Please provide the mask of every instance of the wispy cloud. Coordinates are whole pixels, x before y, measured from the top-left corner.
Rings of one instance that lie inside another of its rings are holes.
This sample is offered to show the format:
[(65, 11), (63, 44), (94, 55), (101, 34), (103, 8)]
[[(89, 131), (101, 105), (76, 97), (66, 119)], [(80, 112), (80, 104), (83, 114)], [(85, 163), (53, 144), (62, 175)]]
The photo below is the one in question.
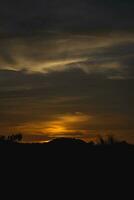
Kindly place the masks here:
[(127, 68), (125, 66), (127, 61), (127, 67), (129, 67), (130, 60), (133, 60), (134, 52), (134, 39), (133, 34), (125, 33), (120, 36), (119, 32), (111, 34), (107, 34), (92, 36), (94, 35), (74, 35), (70, 34), (63, 36), (63, 34), (60, 34), (61, 38), (53, 36), (53, 38), (49, 37), (46, 38), (42, 37), (38, 39), (36, 37), (32, 39), (24, 40), (25, 39), (19, 40), (10, 40), (5, 42), (3, 41), (1, 46), (0, 65), (0, 69), (13, 70), (19, 71), (24, 70), (30, 73), (48, 73), (54, 71), (60, 71), (67, 70), (71, 68), (78, 68), (82, 69), (85, 73), (100, 73), (109, 78), (114, 77), (121, 77), (128, 78)]

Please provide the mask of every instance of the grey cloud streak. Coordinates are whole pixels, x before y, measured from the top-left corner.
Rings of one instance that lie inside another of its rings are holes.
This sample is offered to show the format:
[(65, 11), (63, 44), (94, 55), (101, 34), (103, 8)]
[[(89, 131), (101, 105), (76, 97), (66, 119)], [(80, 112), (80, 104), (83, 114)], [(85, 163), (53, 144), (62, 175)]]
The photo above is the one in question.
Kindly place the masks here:
[[(2, 69), (16, 70), (18, 71), (25, 70), (31, 72), (40, 72), (44, 73), (54, 71), (59, 71), (66, 70), (69, 68), (79, 68), (83, 69), (86, 73), (104, 73), (107, 77), (112, 76), (121, 77), (127, 78), (128, 73), (126, 67), (127, 67), (129, 72), (129, 63), (133, 64), (132, 63), (134, 52), (134, 40), (133, 34), (125, 33), (120, 34), (115, 32), (114, 34), (103, 34), (103, 36), (90, 34), (91, 35), (79, 35), (65, 34), (61, 33), (56, 36), (56, 35), (51, 34), (51, 36), (43, 37), (33, 37), (25, 39), (13, 39), (3, 40), (1, 44), (0, 67)], [(128, 61), (126, 60), (130, 61), (124, 66), (124, 64)]]

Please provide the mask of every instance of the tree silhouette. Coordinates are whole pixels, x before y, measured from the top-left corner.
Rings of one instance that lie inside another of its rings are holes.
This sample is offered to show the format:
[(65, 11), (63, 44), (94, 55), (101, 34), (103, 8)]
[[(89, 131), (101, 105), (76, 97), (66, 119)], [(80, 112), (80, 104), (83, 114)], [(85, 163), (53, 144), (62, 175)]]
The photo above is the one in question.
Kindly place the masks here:
[(98, 142), (99, 145), (112, 145), (117, 144), (120, 142), (118, 141), (111, 135), (106, 138), (101, 137), (103, 136), (98, 136), (99, 141)]
[(16, 134), (14, 135), (8, 136), (7, 140), (11, 142), (16, 142), (14, 143), (19, 142), (22, 140), (22, 135), (20, 134)]
[(0, 136), (0, 142), (2, 142), (6, 140), (6, 137), (4, 136)]

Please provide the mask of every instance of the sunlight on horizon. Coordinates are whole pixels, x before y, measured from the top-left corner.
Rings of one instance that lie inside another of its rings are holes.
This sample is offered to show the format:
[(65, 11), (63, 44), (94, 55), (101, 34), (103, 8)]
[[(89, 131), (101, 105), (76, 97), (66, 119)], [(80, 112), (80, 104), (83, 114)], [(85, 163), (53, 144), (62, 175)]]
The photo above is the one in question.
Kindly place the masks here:
[(83, 128), (85, 124), (89, 124), (92, 119), (92, 117), (86, 114), (78, 112), (74, 112), (76, 113), (67, 113), (63, 115), (57, 115), (51, 119), (47, 121), (36, 122), (32, 123), (27, 123), (22, 126), (19, 127), (21, 131), (22, 132), (26, 135), (29, 135), (29, 137), (34, 135), (39, 138), (42, 137), (41, 142), (44, 141), (49, 141), (54, 138), (59, 137), (68, 137), (79, 138), (87, 140), (88, 136), (90, 135), (88, 130), (86, 128)]
[(90, 117), (89, 116), (79, 112), (74, 113), (76, 114), (68, 114), (61, 116), (57, 117), (57, 119), (55, 119), (47, 123), (47, 127), (45, 127), (44, 131), (50, 133), (50, 134), (54, 134), (58, 133), (58, 134), (62, 133), (60, 134), (72, 133), (77, 131), (77, 128), (75, 126), (78, 124), (76, 123), (81, 124), (85, 122), (89, 121)]

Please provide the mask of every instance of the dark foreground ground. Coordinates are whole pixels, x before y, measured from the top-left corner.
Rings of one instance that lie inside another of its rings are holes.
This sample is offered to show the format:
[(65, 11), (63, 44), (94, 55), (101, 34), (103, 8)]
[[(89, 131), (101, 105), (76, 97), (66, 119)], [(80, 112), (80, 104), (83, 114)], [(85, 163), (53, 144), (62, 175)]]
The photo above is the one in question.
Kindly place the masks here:
[[(25, 193), (24, 199), (26, 199), (26, 193), (30, 193), (32, 197), (36, 195), (36, 199), (41, 199), (38, 197), (42, 194), (45, 200), (46, 195), (53, 196), (57, 199), (76, 199), (92, 199), (91, 194), (100, 198), (108, 198), (117, 199), (117, 193), (123, 194), (127, 193), (126, 199), (129, 199), (130, 192), (126, 192), (128, 187), (133, 192), (134, 168), (134, 146), (123, 142), (120, 143), (111, 141), (108, 144), (103, 141), (96, 145), (92, 143), (86, 143), (80, 140), (60, 138), (44, 144), (25, 144), (10, 142), (1, 142), (0, 147), (0, 180), (4, 188), (13, 187), (10, 197), (14, 199), (14, 194), (19, 191), (19, 196), (22, 197)], [(6, 191), (5, 195), (9, 193)], [(2, 179), (3, 174), (4, 178)]]
[(125, 161), (123, 162), (132, 161), (134, 158), (134, 145), (127, 144), (126, 142), (115, 142), (114, 140), (106, 141), (102, 140), (97, 144), (92, 143), (87, 143), (83, 141), (78, 139), (64, 138), (58, 138), (60, 139), (55, 139), (47, 143), (31, 143), (33, 144), (25, 143), (14, 142), (8, 141), (0, 142), (0, 155), (1, 157), (13, 159), (13, 158), (17, 157), (18, 160), (27, 159), (34, 161), (40, 160), (42, 162), (48, 159), (52, 160), (53, 161), (66, 161), (64, 162), (72, 161), (72, 163), (76, 161), (84, 162), (92, 164), (92, 161), (98, 161), (101, 165), (101, 160), (105, 161), (106, 162), (114, 162)]

